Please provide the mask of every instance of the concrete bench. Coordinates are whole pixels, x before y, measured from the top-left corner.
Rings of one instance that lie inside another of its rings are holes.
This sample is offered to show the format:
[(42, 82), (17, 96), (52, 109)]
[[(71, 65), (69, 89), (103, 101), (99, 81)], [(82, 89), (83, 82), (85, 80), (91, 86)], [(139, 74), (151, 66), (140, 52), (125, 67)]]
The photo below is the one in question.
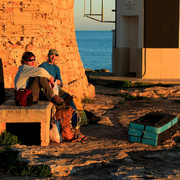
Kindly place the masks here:
[(6, 130), (6, 123), (40, 123), (40, 132), (41, 146), (48, 146), (49, 144), (49, 137), (50, 123), (50, 119), (53, 112), (53, 104), (50, 102), (43, 101), (39, 101), (38, 104), (30, 106), (31, 107), (20, 107), (15, 105), (15, 101), (13, 100), (7, 100), (4, 104), (0, 105), (0, 134), (4, 131)]

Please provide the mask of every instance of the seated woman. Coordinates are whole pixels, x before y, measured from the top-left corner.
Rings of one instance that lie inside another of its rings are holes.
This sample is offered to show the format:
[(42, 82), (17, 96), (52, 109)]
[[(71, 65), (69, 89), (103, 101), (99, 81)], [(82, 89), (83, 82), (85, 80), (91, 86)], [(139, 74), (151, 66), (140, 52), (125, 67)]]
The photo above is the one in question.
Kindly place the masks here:
[(35, 55), (31, 52), (25, 52), (22, 57), (21, 63), (22, 65), (20, 66), (18, 71), (15, 77), (15, 87), (16, 93), (18, 90), (27, 89), (32, 92), (32, 101), (31, 103), (37, 102), (39, 99), (39, 95), (42, 88), (44, 94), (47, 98), (48, 100), (52, 102), (57, 106), (61, 106), (64, 101), (63, 98), (62, 98), (57, 95), (55, 95), (52, 89), (49, 84), (50, 83), (53, 87), (54, 83), (54, 78), (44, 69), (39, 67), (35, 67)]

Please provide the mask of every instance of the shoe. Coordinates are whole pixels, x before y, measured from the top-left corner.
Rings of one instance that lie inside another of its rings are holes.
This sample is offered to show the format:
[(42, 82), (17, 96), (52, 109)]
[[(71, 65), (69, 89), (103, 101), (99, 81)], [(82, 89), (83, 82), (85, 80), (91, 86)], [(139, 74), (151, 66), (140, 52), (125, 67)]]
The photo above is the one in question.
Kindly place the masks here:
[(65, 102), (61, 103), (63, 104), (57, 105), (56, 104), (56, 109), (57, 111), (63, 109), (67, 107), (65, 104)]
[(92, 124), (93, 125), (97, 124), (100, 120), (100, 118), (98, 117), (92, 117), (88, 119), (90, 120), (89, 121), (88, 124)]
[(57, 95), (56, 95), (51, 99), (51, 103), (52, 102), (56, 105), (62, 105), (64, 101), (63, 98), (62, 98)]
[(34, 104), (34, 105), (39, 103), (37, 102), (39, 101), (33, 101), (32, 104)]
[(87, 117), (89, 121), (88, 120), (88, 124), (92, 124), (92, 125), (96, 124), (101, 120), (99, 116), (98, 118), (96, 115), (89, 111), (85, 110), (84, 110)]

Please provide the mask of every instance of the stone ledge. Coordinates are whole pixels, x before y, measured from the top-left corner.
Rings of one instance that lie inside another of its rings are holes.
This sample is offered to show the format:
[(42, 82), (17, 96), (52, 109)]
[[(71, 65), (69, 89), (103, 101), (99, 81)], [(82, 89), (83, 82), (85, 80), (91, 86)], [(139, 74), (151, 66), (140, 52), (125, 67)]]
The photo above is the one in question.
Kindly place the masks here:
[(0, 134), (6, 130), (6, 123), (34, 123), (39, 122), (40, 124), (40, 132), (41, 142), (41, 146), (48, 146), (49, 144), (49, 139), (50, 121), (51, 116), (53, 113), (53, 104), (50, 102), (43, 101), (39, 101), (38, 104), (30, 106), (31, 107), (20, 107), (15, 105), (15, 101), (13, 100), (8, 100), (2, 105), (0, 105)]
[(0, 122), (21, 122), (49, 122), (49, 118), (51, 115), (51, 110), (53, 106), (54, 105), (50, 102), (43, 101), (39, 101), (38, 104), (30, 106), (31, 107), (24, 107), (16, 106), (14, 100), (7, 100), (4, 104), (0, 105)]

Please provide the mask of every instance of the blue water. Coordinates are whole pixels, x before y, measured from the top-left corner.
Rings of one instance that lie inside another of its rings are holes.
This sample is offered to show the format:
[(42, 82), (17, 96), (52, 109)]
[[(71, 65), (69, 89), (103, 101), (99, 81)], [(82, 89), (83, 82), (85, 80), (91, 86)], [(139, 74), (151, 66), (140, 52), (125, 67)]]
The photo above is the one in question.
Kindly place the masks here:
[(110, 31), (76, 31), (76, 37), (81, 58), (82, 61), (85, 69), (91, 69), (96, 70), (103, 69), (107, 69), (111, 71), (112, 71), (112, 32)]

